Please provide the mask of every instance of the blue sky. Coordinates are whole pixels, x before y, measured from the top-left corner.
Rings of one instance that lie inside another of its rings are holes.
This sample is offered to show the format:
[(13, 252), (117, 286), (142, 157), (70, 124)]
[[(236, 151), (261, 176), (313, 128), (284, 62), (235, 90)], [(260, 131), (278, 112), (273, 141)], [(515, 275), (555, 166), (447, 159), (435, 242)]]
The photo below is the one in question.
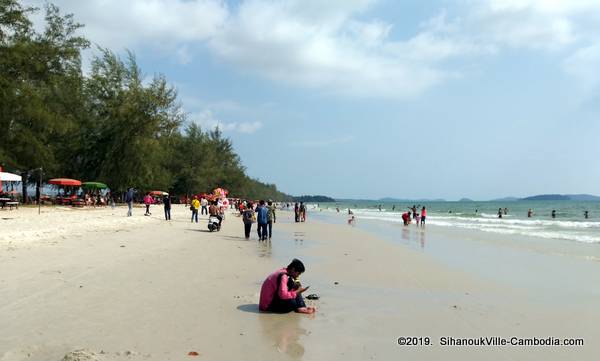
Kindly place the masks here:
[[(406, 198), (485, 199), (546, 193), (600, 193), (600, 41), (600, 2), (585, 0), (519, 0), (394, 1), (390, 0), (272, 1), (163, 0), (97, 1), (56, 0), (56, 4), (86, 26), (81, 32), (94, 42), (118, 52), (133, 50), (145, 74), (164, 73), (177, 88), (190, 120), (208, 128), (217, 125), (230, 137), (249, 174), (292, 194), (323, 194), (343, 198), (376, 198), (388, 196)], [(40, 1), (28, 0), (23, 3), (39, 5)]]

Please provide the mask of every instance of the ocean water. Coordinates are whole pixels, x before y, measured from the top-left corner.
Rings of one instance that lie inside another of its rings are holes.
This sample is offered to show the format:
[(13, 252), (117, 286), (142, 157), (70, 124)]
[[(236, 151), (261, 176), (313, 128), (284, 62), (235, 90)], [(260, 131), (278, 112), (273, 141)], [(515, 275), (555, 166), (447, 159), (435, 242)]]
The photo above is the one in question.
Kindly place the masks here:
[[(512, 202), (433, 202), (416, 204), (419, 213), (423, 205), (427, 210), (427, 224), (448, 227), (454, 227), (506, 234), (513, 234), (551, 239), (600, 244), (600, 202), (568, 201), (514, 201)], [(414, 204), (402, 203), (386, 203), (371, 201), (348, 202), (310, 204), (309, 209), (313, 211), (337, 213), (336, 207), (340, 209), (340, 214), (347, 214), (350, 208), (357, 220), (366, 219), (402, 223), (401, 215), (409, 209)], [(497, 215), (499, 208), (507, 208), (508, 212), (501, 220)], [(530, 218), (526, 217), (529, 209), (533, 209), (534, 215)], [(587, 209), (590, 218), (584, 219), (584, 213)], [(556, 218), (551, 217), (552, 210), (556, 210)]]

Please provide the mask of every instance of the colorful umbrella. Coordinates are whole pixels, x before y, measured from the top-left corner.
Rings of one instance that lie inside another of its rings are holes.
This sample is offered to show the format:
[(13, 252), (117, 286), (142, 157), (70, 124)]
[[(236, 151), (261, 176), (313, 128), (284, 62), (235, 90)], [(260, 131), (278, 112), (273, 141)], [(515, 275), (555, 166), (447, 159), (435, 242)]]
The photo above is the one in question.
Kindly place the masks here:
[(83, 182), (82, 185), (84, 188), (97, 189), (104, 189), (109, 187), (104, 183), (100, 182), (99, 182)]
[(50, 184), (66, 186), (81, 186), (81, 181), (73, 179), (63, 178), (54, 178), (56, 179), (51, 179), (47, 182)]
[(150, 194), (151, 195), (158, 195), (160, 196), (164, 195), (168, 195), (168, 193), (163, 191), (153, 191), (149, 192)]

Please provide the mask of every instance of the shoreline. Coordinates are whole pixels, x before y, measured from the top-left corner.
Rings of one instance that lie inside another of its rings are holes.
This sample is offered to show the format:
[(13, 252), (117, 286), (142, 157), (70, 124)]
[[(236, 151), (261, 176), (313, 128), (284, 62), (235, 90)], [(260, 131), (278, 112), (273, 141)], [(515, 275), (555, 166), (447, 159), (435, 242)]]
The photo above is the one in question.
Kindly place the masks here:
[[(244, 241), (241, 220), (229, 213), (220, 233), (206, 233), (206, 218), (202, 216), (199, 225), (189, 223), (189, 211), (182, 206), (173, 208), (173, 222), (164, 222), (161, 207), (154, 207), (154, 217), (134, 216), (135, 224), (125, 226), (108, 214), (112, 228), (38, 241), (25, 242), (27, 246), (0, 250), (0, 296), (5, 302), (0, 308), (0, 318), (5, 326), (0, 332), (0, 361), (20, 360), (29, 353), (29, 360), (60, 360), (67, 352), (82, 348), (94, 353), (94, 360), (187, 360), (189, 351), (199, 352), (201, 359), (225, 360), (235, 358), (254, 360), (301, 359), (410, 359), (487, 360), (510, 359), (528, 360), (593, 359), (598, 350), (600, 312), (595, 307), (599, 298), (591, 294), (588, 300), (541, 302), (533, 295), (538, 290), (493, 280), (485, 275), (448, 264), (427, 252), (394, 242), (360, 228), (322, 222), (309, 214), (308, 223), (294, 224), (290, 213), (279, 212), (272, 243), (258, 243), (254, 226), (251, 241)], [(272, 271), (287, 264), (292, 256), (301, 258), (308, 267), (301, 280), (322, 298), (315, 302), (320, 311), (314, 316), (261, 314), (256, 311), (261, 282)], [(454, 337), (513, 336), (528, 337), (583, 337), (587, 343), (581, 347), (520, 348), (400, 347), (395, 340), (402, 336)], [(431, 229), (426, 235), (426, 245), (454, 243), (453, 239)], [(554, 294), (560, 296), (563, 291), (554, 288)], [(483, 241), (481, 247), (493, 247)], [(462, 253), (463, 260), (471, 255)]]

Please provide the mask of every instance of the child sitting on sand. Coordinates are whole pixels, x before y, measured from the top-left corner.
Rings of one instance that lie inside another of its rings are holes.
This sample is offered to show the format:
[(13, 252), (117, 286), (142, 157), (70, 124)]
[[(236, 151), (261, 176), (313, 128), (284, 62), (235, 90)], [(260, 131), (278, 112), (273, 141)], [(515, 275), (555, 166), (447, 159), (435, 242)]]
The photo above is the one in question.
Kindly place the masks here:
[(279, 269), (267, 277), (261, 288), (259, 309), (262, 311), (278, 313), (288, 313), (292, 311), (309, 314), (316, 312), (315, 307), (307, 307), (304, 302), (302, 295), (309, 287), (301, 287), (297, 279), (305, 270), (303, 263), (299, 259), (295, 259), (285, 268)]

